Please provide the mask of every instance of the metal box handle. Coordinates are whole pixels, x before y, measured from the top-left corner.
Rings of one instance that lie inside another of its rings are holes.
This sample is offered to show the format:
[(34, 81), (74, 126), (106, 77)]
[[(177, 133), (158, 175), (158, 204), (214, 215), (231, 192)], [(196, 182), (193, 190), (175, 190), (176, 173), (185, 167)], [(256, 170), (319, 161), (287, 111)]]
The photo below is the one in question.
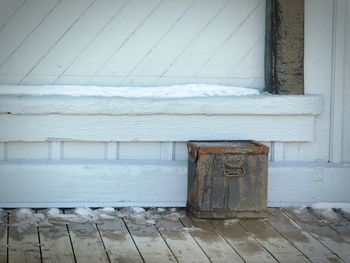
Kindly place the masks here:
[(244, 176), (245, 174), (245, 170), (243, 166), (243, 161), (241, 160), (226, 160), (224, 163), (224, 175), (227, 177), (235, 177)]

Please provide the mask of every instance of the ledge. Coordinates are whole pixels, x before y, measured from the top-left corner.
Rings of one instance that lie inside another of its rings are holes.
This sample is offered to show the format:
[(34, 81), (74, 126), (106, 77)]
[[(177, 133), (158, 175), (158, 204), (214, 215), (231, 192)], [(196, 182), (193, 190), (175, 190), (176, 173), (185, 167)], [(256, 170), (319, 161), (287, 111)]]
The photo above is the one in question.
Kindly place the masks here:
[(319, 115), (322, 111), (322, 96), (318, 95), (270, 95), (248, 96), (203, 97), (167, 99), (151, 98), (136, 98), (93, 96), (46, 95), (28, 95), (0, 94), (0, 113), (11, 114), (39, 114), (88, 115), (194, 115), (299, 115)]
[(20, 87), (16, 86), (13, 93), (9, 92), (3, 93), (0, 85), (0, 121), (2, 125), (0, 132), (0, 141), (64, 141), (68, 140), (89, 141), (176, 141), (199, 140), (226, 140), (253, 139), (261, 141), (312, 141), (314, 134), (314, 117), (322, 112), (322, 97), (318, 95), (300, 95), (289, 96), (283, 95), (225, 96), (174, 98), (129, 98), (117, 96), (105, 96), (96, 94), (89, 96), (71, 96), (67, 94), (62, 95), (18, 94)]

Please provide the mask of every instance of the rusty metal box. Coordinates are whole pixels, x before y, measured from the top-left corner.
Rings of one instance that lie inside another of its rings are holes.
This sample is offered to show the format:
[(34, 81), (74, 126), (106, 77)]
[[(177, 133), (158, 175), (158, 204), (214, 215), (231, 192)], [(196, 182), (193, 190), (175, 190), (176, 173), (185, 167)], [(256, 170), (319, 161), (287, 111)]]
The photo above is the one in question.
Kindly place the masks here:
[(268, 156), (269, 148), (266, 146), (254, 141), (189, 141), (187, 146), (189, 154), (188, 167), (188, 189), (187, 208), (192, 214), (198, 218), (261, 218), (266, 216), (267, 210), (267, 186)]

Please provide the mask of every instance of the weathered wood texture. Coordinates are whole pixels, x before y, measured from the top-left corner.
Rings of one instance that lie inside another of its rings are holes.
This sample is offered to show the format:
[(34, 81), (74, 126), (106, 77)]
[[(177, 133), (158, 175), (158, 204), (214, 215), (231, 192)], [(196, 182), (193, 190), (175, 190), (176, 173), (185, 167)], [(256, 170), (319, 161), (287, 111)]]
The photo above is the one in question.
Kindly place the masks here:
[(189, 152), (188, 169), (188, 208), (197, 218), (219, 218), (242, 217), (254, 218), (265, 216), (267, 207), (267, 166), (268, 162), (267, 158), (268, 148), (265, 146), (252, 141), (208, 142), (193, 141), (188, 143)]
[(41, 258), (43, 263), (47, 262), (48, 263), (59, 263), (64, 262), (71, 263), (75, 262), (75, 260), (73, 252), (67, 227), (65, 224), (58, 225), (54, 224), (49, 224), (38, 227), (38, 231), (40, 239), (41, 253)]
[(142, 263), (143, 261), (125, 225), (123, 220), (117, 216), (115, 219), (96, 224), (102, 239), (107, 253), (111, 262), (126, 263)]
[(9, 263), (13, 262), (15, 263), (20, 262), (27, 263), (41, 263), (40, 249), (40, 245), (38, 233), (36, 225), (30, 224), (26, 225), (20, 224), (21, 220), (16, 217), (16, 210), (11, 210), (9, 217), (9, 238), (8, 243), (9, 247), (8, 252)]
[(320, 242), (341, 259), (345, 262), (349, 262), (350, 256), (350, 240), (348, 237), (340, 235), (326, 223), (322, 221), (313, 215), (306, 209), (301, 210), (296, 212), (291, 209), (284, 209), (285, 213), (295, 221), (303, 228), (307, 231), (316, 239)]
[(170, 249), (176, 258), (177, 262), (182, 263), (190, 262), (193, 263), (208, 263), (210, 262), (207, 256), (197, 244), (189, 232), (183, 230), (183, 226), (181, 222), (177, 220), (165, 220), (163, 219), (158, 221), (156, 225), (158, 230), (167, 244)]
[(197, 219), (186, 216), (187, 217), (181, 218), (181, 222), (189, 229), (191, 234), (198, 244), (209, 258), (211, 262), (220, 263), (232, 262), (233, 263), (239, 263), (244, 262), (240, 256), (237, 253), (216, 230), (212, 224), (208, 221), (203, 219)]
[(234, 219), (229, 220), (211, 220), (212, 223), (218, 231), (243, 259), (246, 262), (277, 262), (274, 258), (259, 242), (240, 225), (238, 220)]
[(142, 255), (144, 261), (148, 263), (177, 262), (173, 254), (161, 236), (157, 229), (154, 225), (144, 225), (135, 223), (129, 220), (125, 220), (127, 226), (138, 249)]
[(265, 89), (271, 93), (280, 94), (304, 94), (304, 0), (267, 0), (266, 14), (266, 29), (265, 52)]
[(78, 263), (79, 262), (95, 263), (99, 262), (108, 263), (109, 261), (103, 244), (98, 232), (95, 224), (89, 223), (72, 223), (68, 225), (68, 226), (75, 257)]
[(7, 259), (7, 236), (8, 226), (7, 228), (8, 220), (8, 215), (6, 211), (1, 209), (0, 210), (0, 263), (3, 263), (8, 262)]
[(262, 220), (242, 219), (240, 223), (248, 232), (252, 234), (259, 243), (267, 250), (280, 262), (285, 262), (287, 263), (292, 262), (296, 263), (309, 262), (307, 258), (292, 245), (291, 245), (289, 241), (284, 238), (275, 230), (272, 227)]
[(269, 214), (267, 223), (271, 225), (275, 229), (286, 239), (292, 244), (301, 252), (312, 262), (342, 262), (340, 258), (339, 258), (334, 254), (325, 246), (324, 246), (319, 242), (309, 233), (284, 214), (278, 209), (269, 209)]
[[(267, 262), (310, 262), (314, 263), (325, 262), (350, 262), (349, 247), (349, 236), (347, 232), (343, 233), (340, 228), (334, 231), (334, 223), (330, 223), (329, 218), (320, 220), (307, 210), (293, 209), (287, 210), (288, 216), (281, 209), (270, 209), (267, 220), (257, 219), (235, 219), (227, 220), (215, 219), (209, 220), (191, 218), (183, 215), (184, 210), (169, 214), (170, 210), (151, 209), (145, 212), (129, 213), (125, 210), (114, 213), (108, 209), (108, 214), (100, 214), (101, 210), (91, 211), (91, 217), (82, 218), (83, 214), (70, 214), (66, 221), (57, 220), (45, 217), (46, 213), (32, 213), (29, 209), (21, 211), (19, 217), (14, 218), (15, 210), (5, 210), (11, 212), (9, 239), (0, 239), (0, 254), (0, 263), (45, 262), (93, 262), (148, 263), (179, 262), (183, 263), (206, 262), (216, 263)], [(333, 219), (338, 220), (345, 220), (341, 212), (335, 211)], [(5, 227), (5, 234), (7, 227), (7, 214), (2, 222)], [(10, 252), (7, 259), (7, 247)], [(123, 218), (116, 215), (123, 214)]]

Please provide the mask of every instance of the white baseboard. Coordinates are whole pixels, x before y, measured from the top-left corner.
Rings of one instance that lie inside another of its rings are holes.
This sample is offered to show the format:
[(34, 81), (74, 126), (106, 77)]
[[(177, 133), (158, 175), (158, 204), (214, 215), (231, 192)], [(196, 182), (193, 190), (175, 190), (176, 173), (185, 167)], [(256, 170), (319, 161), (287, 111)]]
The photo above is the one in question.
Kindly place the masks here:
[[(94, 207), (112, 206), (116, 207), (133, 206), (141, 206), (148, 207), (157, 206), (166, 207), (173, 206), (180, 207), (186, 205), (187, 183), (187, 164), (183, 161), (135, 161), (9, 161), (0, 162), (0, 207), (77, 207), (81, 206)], [(314, 162), (310, 163), (292, 162), (271, 162), (269, 169), (269, 206), (274, 207), (284, 206), (307, 205), (316, 202), (350, 202), (350, 193), (347, 189), (350, 184), (350, 164), (334, 165)]]

